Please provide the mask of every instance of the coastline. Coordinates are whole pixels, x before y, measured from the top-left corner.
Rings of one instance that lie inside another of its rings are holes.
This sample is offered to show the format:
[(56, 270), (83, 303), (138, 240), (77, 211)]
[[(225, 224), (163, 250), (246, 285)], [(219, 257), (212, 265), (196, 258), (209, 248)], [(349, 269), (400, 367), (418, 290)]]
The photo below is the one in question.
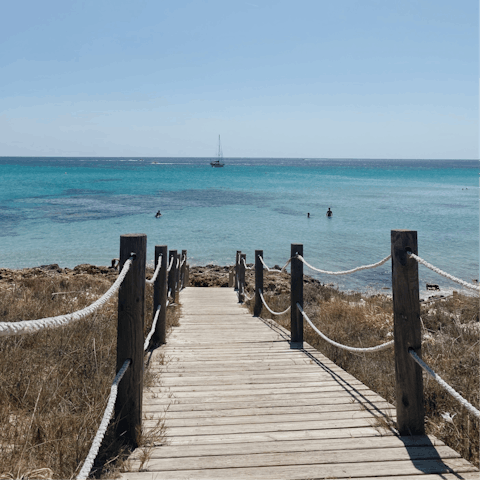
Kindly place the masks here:
[[(17, 269), (0, 268), (0, 285), (15, 281), (20, 278), (40, 278), (59, 275), (71, 276), (84, 275), (103, 276), (114, 281), (119, 270), (115, 267), (86, 264), (79, 264), (73, 268), (61, 267), (57, 264), (51, 264)], [(233, 266), (223, 266), (212, 264), (201, 266), (190, 266), (190, 285), (197, 287), (228, 287), (229, 273)], [(344, 290), (334, 283), (324, 283), (312, 276), (304, 275), (305, 283), (310, 284), (348, 296), (359, 296), (364, 298), (381, 297), (392, 299), (391, 289), (387, 287), (378, 290), (371, 288), (364, 290)], [(287, 293), (290, 288), (290, 275), (286, 272), (281, 273), (264, 271), (264, 290), (273, 293)], [(420, 288), (420, 303), (429, 303), (444, 299), (448, 299), (458, 293), (467, 296), (473, 296), (472, 292), (459, 288), (444, 288), (440, 285), (438, 290), (430, 291)], [(246, 270), (246, 287), (253, 291), (255, 282), (253, 270)], [(154, 270), (152, 266), (146, 265), (147, 277), (153, 275)], [(276, 264), (275, 268), (281, 269)], [(250, 268), (253, 264), (247, 264)]]

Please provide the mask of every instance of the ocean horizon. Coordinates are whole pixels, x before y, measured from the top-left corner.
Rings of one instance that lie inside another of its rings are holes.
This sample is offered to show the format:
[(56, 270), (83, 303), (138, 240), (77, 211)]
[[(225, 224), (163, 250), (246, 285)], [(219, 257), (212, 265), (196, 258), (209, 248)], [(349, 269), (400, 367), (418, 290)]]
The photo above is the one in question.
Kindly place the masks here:
[[(22, 268), (54, 263), (70, 268), (82, 263), (109, 265), (112, 258), (118, 257), (120, 234), (147, 233), (148, 263), (153, 264), (154, 245), (168, 245), (169, 249), (187, 249), (191, 265), (232, 265), (238, 249), (247, 254), (247, 262), (253, 262), (255, 249), (262, 249), (268, 266), (283, 265), (288, 260), (291, 243), (304, 243), (304, 258), (315, 267), (330, 271), (345, 270), (379, 261), (390, 253), (390, 230), (409, 229), (418, 231), (419, 256), (445, 271), (470, 282), (479, 277), (479, 245), (478, 160), (332, 159), (302, 158), (224, 158), (225, 168), (210, 168), (211, 158), (151, 157), (0, 157), (0, 220), (1, 268)], [(346, 290), (354, 289), (366, 292), (388, 292), (391, 286), (391, 268), (388, 262), (381, 267), (345, 277), (313, 276)], [(444, 294), (461, 288), (421, 266), (419, 267), (421, 291), (427, 282), (439, 284)], [(331, 219), (324, 215), (329, 207), (334, 211)], [(154, 218), (159, 209), (163, 216)], [(304, 274), (314, 274), (307, 267)]]

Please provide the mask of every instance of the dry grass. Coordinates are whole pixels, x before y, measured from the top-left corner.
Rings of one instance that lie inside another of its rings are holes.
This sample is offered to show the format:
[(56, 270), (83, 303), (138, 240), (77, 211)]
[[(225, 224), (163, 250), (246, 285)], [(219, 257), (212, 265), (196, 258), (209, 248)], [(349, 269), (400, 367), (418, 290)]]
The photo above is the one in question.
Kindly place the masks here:
[[(77, 474), (82, 465), (102, 417), (115, 373), (117, 307), (116, 300), (112, 300), (100, 310), (85, 319), (64, 327), (21, 336), (0, 338), (0, 478), (26, 479), (31, 478), (72, 478)], [(68, 313), (89, 305), (108, 289), (116, 277), (115, 273), (99, 275), (82, 274), (76, 275), (55, 272), (38, 271), (25, 274), (8, 275), (0, 282), (0, 321), (13, 321), (34, 319)], [(109, 428), (96, 464), (97, 475), (112, 475), (125, 450)], [(152, 288), (147, 285), (146, 312), (152, 311)], [(177, 322), (178, 314), (173, 307), (166, 315), (171, 325)], [(151, 314), (146, 315), (145, 336), (151, 325)], [(60, 295), (51, 295), (58, 292), (67, 292)]]
[[(478, 409), (480, 405), (479, 374), (479, 301), (475, 298), (459, 295), (454, 298), (442, 299), (428, 305), (422, 306), (421, 315), (423, 330), (423, 358), (437, 373)], [(308, 279), (304, 286), (304, 309), (314, 324), (331, 339), (350, 346), (361, 347), (373, 346), (392, 339), (393, 325), (392, 302), (388, 297), (381, 295), (365, 299), (359, 294), (346, 294)], [(434, 381), (425, 376), (424, 384), (427, 433), (432, 433), (474, 464), (479, 466), (479, 421), (469, 413)], [(339, 349), (322, 340), (304, 321), (304, 340), (316, 348), (337, 364), (390, 402), (395, 404), (395, 378), (393, 348), (377, 353), (354, 354)], [(267, 302), (274, 311), (283, 311), (290, 304), (289, 294), (284, 287), (285, 279), (281, 279), (278, 289), (270, 288), (271, 293), (266, 295)], [(286, 328), (290, 330), (290, 313), (275, 317), (263, 308), (262, 316), (273, 319)], [(447, 413), (453, 418), (452, 422), (441, 416)], [(250, 289), (254, 282), (249, 278)]]

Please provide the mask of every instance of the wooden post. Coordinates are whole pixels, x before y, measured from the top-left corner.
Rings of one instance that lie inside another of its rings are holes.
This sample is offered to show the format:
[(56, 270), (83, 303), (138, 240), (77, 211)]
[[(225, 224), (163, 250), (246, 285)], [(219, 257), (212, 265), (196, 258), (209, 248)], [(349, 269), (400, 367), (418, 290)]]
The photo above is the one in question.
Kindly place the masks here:
[(229, 271), (229, 275), (228, 286), (230, 288), (234, 286), (234, 271), (235, 267), (230, 267)]
[(188, 264), (187, 263), (186, 270), (186, 285), (184, 286), (189, 286), (189, 274), (190, 268)]
[(291, 327), (291, 339), (290, 348), (295, 349), (303, 349), (303, 317), (296, 304), (299, 303), (303, 307), (303, 262), (295, 257), (298, 255), (303, 255), (303, 244), (291, 244)]
[(153, 316), (155, 316), (157, 308), (160, 304), (160, 311), (155, 331), (152, 337), (152, 344), (156, 346), (162, 345), (166, 343), (166, 315), (167, 287), (168, 249), (167, 246), (155, 246), (155, 267), (157, 267), (160, 254), (162, 262), (159, 273), (153, 287), (154, 291), (153, 312)]
[(236, 253), (235, 268), (234, 266), (235, 277), (234, 290), (238, 290), (239, 289), (238, 284), (239, 266), (239, 263), (240, 259), (241, 251), (237, 251)]
[(182, 256), (181, 254), (182, 259), (181, 260), (183, 263), (181, 271), (181, 287), (182, 289), (185, 288), (186, 284), (186, 276), (187, 256), (187, 250), (182, 250)]
[(417, 231), (401, 230), (391, 230), (393, 312), (394, 316), (394, 335), (396, 386), (396, 401), (397, 425), (400, 435), (421, 435), (425, 433), (424, 420), (423, 387), (422, 369), (409, 354), (407, 350), (412, 349), (421, 357), (421, 329), (420, 314), (418, 268), (417, 262), (413, 259), (408, 258), (407, 251), (418, 255), (417, 236)]
[(244, 291), (245, 293), (245, 265), (244, 261), (246, 261), (246, 254), (240, 254), (239, 259), (238, 272), (238, 282), (239, 300), (242, 304), (245, 300)]
[(146, 252), (147, 238), (145, 234), (129, 234), (120, 236), (120, 257), (119, 270), (123, 268), (125, 262), (134, 254), (135, 258), (119, 290), (118, 299), (117, 357), (116, 366), (118, 372), (126, 360), (130, 359), (131, 363), (118, 387), (118, 394), (115, 406), (115, 412), (117, 437), (122, 436), (128, 444), (135, 448), (138, 446), (138, 439), (141, 432), (144, 356), (144, 338), (143, 334), (145, 309), (145, 296)]
[[(172, 262), (172, 266), (169, 273), (168, 278), (168, 293), (172, 299), (172, 303), (176, 303), (176, 268), (177, 250), (169, 250), (169, 264)], [(173, 262), (172, 260), (173, 257)]]
[(263, 257), (263, 250), (255, 250), (255, 298), (254, 313), (253, 311), (254, 316), (260, 316), (262, 309), (262, 302), (260, 296), (261, 291), (263, 295), (263, 265), (261, 261), (260, 262), (260, 257), (264, 258)]

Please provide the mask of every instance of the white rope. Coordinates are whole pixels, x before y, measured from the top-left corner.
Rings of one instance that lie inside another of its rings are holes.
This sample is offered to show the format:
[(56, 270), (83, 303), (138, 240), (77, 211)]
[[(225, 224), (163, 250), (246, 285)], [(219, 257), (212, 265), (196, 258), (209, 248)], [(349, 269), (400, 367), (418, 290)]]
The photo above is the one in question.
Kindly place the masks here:
[(459, 402), (471, 413), (478, 418), (480, 418), (480, 411), (473, 406), (449, 385), (437, 374), (419, 357), (413, 349), (409, 349), (409, 353), (413, 358), (417, 364), (421, 367), (438, 383)]
[(282, 312), (275, 312), (272, 310), (270, 308), (267, 304), (263, 296), (262, 291), (260, 291), (259, 294), (263, 304), (270, 313), (274, 315), (281, 315), (287, 313), (291, 308), (290, 306), (285, 310)]
[(301, 255), (297, 255), (297, 258), (301, 260), (305, 265), (315, 271), (323, 274), (334, 275), (345, 275), (354, 273), (363, 270), (375, 268), (380, 266), (387, 262), (391, 258), (391, 254), (385, 258), (377, 263), (374, 264), (361, 266), (350, 270), (342, 271), (335, 272), (318, 269), (309, 264)]
[(102, 441), (109, 423), (112, 416), (118, 389), (118, 385), (131, 362), (131, 360), (127, 359), (117, 374), (111, 386), (111, 391), (105, 411), (100, 425), (98, 429), (82, 468), (75, 480), (86, 480), (89, 474), (99, 450)]
[(182, 267), (186, 260), (185, 256), (184, 256), (182, 261), (180, 265)]
[(480, 293), (480, 286), (474, 285), (463, 280), (457, 278), (447, 273), (432, 265), (416, 255), (408, 251), (408, 256), (415, 259), (419, 263), (425, 266), (430, 269), (436, 273), (457, 283), (465, 287), (465, 288), (473, 290)]
[(287, 261), (285, 265), (279, 270), (277, 269), (269, 268), (265, 263), (262, 257), (260, 255), (259, 258), (264, 267), (266, 268), (268, 272), (276, 272), (280, 273), (284, 271), (285, 271), (285, 269), (291, 261), (291, 258)]
[(117, 279), (106, 293), (91, 305), (73, 313), (35, 320), (12, 322), (0, 322), (0, 336), (9, 336), (36, 332), (45, 328), (62, 326), (83, 318), (87, 316), (95, 311), (106, 303), (118, 289), (123, 281), (133, 261), (133, 256), (125, 262), (122, 270)]
[(316, 328), (303, 310), (300, 304), (296, 303), (297, 307), (300, 311), (302, 315), (307, 321), (314, 330), (326, 341), (330, 343), (335, 346), (348, 351), (355, 352), (369, 352), (380, 351), (386, 349), (394, 344), (394, 340), (387, 342), (383, 344), (372, 347), (362, 348), (354, 347), (350, 347), (336, 342), (330, 339), (324, 335), (321, 331)]
[(253, 265), (250, 267), (248, 267), (246, 263), (245, 258), (242, 258), (242, 261), (244, 265), (247, 270), (250, 270), (254, 268), (254, 265)]
[(146, 351), (149, 345), (152, 336), (155, 330), (161, 308), (161, 305), (158, 305), (156, 311), (150, 332), (149, 333), (146, 338), (144, 345), (144, 351)]
[(179, 267), (180, 262), (179, 258), (177, 258), (176, 269), (180, 268)]
[(172, 256), (170, 260), (170, 263), (167, 269), (167, 272), (170, 272), (173, 265), (174, 257)]
[(243, 294), (246, 299), (250, 301), (251, 300), (254, 298), (254, 294), (252, 297), (249, 297), (246, 293), (245, 291)]
[(153, 284), (156, 280), (161, 267), (162, 261), (162, 256), (161, 254), (158, 258), (158, 263), (152, 279), (148, 280), (147, 278), (146, 282), (148, 284)]

